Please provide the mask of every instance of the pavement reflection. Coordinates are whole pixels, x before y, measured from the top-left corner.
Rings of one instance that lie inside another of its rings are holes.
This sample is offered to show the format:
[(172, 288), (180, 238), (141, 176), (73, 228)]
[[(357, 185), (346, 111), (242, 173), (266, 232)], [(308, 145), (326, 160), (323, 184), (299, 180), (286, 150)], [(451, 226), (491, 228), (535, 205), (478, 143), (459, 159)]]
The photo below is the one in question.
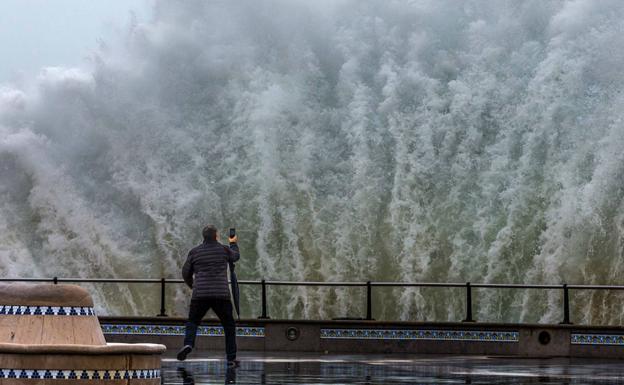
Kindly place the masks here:
[(241, 365), (237, 368), (227, 368), (224, 361), (213, 352), (204, 352), (191, 359), (181, 363), (172, 358), (164, 358), (163, 363), (163, 384), (206, 385), (211, 384), (345, 384), (372, 385), (411, 384), (544, 384), (556, 385), (587, 384), (624, 384), (624, 368), (618, 360), (528, 359), (493, 357), (427, 356), (331, 355), (246, 353), (240, 357)]
[[(187, 385), (195, 385), (195, 381), (192, 372), (183, 367), (177, 367), (178, 376), (182, 379), (182, 384)], [(227, 368), (225, 374), (225, 384), (236, 384), (236, 368)]]

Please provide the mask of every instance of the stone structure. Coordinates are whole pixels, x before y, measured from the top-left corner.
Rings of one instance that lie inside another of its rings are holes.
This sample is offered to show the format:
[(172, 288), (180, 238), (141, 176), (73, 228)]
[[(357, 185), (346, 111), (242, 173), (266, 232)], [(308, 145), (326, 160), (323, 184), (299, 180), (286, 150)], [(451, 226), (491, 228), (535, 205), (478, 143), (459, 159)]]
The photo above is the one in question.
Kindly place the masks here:
[(147, 385), (160, 384), (160, 355), (166, 350), (165, 346), (156, 344), (107, 344), (97, 317), (93, 309), (94, 304), (88, 292), (81, 287), (72, 285), (28, 284), (0, 284), (0, 385), (25, 384), (60, 384), (98, 383)]
[[(621, 358), (624, 354), (624, 326), (557, 325), (547, 324), (512, 324), (477, 322), (416, 322), (394, 321), (337, 320), (241, 320), (237, 326), (237, 343), (241, 351), (334, 353), (407, 354), (479, 355), (533, 358), (567, 357), (584, 358), (590, 357)], [(122, 342), (146, 341), (163, 344), (173, 349), (181, 347), (184, 331), (184, 319), (173, 317), (101, 317), (101, 322), (104, 334), (109, 341)], [(216, 319), (205, 319), (198, 331), (197, 350), (223, 351), (223, 331)]]

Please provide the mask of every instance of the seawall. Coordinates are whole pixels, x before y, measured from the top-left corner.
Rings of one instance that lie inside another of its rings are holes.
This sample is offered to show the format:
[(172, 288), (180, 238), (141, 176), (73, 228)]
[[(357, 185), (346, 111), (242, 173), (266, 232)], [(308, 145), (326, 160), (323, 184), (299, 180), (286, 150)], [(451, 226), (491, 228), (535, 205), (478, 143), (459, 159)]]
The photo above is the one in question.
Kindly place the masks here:
[[(348, 320), (268, 320), (246, 319), (238, 322), (237, 339), (239, 350), (258, 351), (281, 351), (329, 353), (414, 354), (446, 354), (507, 356), (533, 358), (562, 357), (593, 357), (616, 358), (624, 357), (624, 328), (619, 326), (592, 326), (570, 325), (439, 322), (399, 322)], [(182, 344), (185, 319), (176, 317), (99, 317), (107, 340), (111, 342), (144, 342), (165, 344), (170, 350), (177, 350)], [(200, 328), (196, 348), (202, 350), (223, 350), (223, 332), (216, 319), (206, 319)]]

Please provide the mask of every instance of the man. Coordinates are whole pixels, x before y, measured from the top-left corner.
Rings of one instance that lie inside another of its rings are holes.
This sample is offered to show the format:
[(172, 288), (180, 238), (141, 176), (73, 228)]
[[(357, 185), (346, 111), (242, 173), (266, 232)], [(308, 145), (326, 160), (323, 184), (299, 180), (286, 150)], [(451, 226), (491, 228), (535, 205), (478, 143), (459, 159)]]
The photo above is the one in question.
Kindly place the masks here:
[(192, 295), (183, 348), (178, 352), (177, 359), (183, 361), (192, 350), (194, 346), (198, 326), (209, 309), (213, 309), (222, 324), (225, 333), (226, 351), (228, 366), (236, 366), (236, 329), (228, 283), (227, 271), (228, 263), (238, 261), (240, 257), (236, 236), (229, 238), (230, 247), (224, 246), (218, 242), (218, 232), (216, 226), (208, 225), (202, 231), (203, 243), (197, 246), (190, 251), (182, 270), (182, 274), (185, 282), (192, 290)]

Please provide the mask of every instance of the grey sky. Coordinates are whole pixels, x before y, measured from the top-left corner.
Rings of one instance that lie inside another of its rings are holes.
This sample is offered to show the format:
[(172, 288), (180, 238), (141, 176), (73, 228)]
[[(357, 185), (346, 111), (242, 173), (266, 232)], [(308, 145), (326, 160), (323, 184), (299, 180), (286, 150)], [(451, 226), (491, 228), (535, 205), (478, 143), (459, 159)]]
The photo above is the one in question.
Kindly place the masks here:
[(145, 20), (149, 15), (151, 0), (0, 0), (0, 84), (15, 80), (22, 76), (31, 77), (36, 75), (43, 66), (82, 66), (84, 59), (97, 45), (97, 40), (101, 38), (107, 40), (115, 38), (118, 30), (129, 22), (131, 11), (135, 12), (139, 20)]

